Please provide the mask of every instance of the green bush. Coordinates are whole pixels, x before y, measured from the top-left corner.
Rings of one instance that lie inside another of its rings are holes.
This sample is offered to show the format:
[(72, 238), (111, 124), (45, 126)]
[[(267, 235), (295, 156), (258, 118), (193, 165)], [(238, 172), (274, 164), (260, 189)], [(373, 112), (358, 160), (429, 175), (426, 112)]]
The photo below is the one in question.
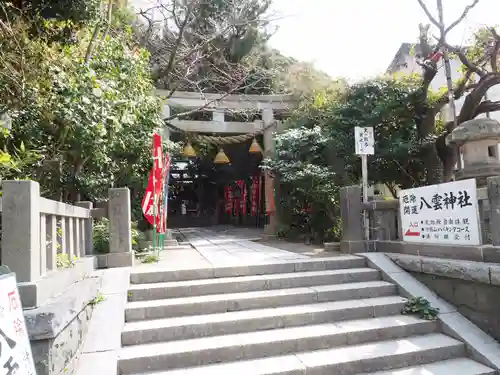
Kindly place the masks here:
[[(102, 218), (102, 219), (94, 221), (93, 226), (93, 242), (94, 252), (101, 254), (109, 253), (109, 243), (110, 237), (109, 224), (109, 220), (106, 218)], [(137, 229), (137, 225), (136, 221), (131, 223), (132, 241), (132, 246), (135, 251), (139, 243), (140, 236), (142, 235)]]
[(93, 226), (93, 244), (94, 252), (101, 254), (109, 253), (109, 241), (110, 237), (109, 228), (109, 220), (106, 218), (94, 221)]

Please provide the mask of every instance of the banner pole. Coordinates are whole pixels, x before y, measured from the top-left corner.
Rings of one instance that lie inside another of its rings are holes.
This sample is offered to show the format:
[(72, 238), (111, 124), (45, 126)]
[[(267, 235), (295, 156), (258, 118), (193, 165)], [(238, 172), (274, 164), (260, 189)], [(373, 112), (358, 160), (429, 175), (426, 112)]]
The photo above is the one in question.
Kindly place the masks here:
[(159, 256), (157, 249), (157, 230), (156, 226), (157, 208), (156, 185), (156, 172), (155, 149), (155, 142), (153, 139), (153, 154), (152, 152), (153, 166), (152, 170), (153, 178), (153, 251), (155, 255)]

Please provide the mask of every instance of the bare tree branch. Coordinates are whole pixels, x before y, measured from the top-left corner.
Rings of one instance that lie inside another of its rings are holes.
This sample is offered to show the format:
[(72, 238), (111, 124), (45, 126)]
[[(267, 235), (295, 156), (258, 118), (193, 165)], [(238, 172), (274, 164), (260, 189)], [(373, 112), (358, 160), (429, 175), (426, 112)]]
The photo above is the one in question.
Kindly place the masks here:
[(481, 78), (478, 83), (476, 87), (466, 96), (462, 107), (459, 116), (460, 122), (466, 121), (474, 118), (477, 116), (476, 112), (478, 107), (483, 99), (488, 90), (492, 87), (500, 84), (500, 73), (489, 73)]
[[(195, 109), (183, 112), (178, 114), (172, 115), (167, 118), (163, 120), (170, 126), (178, 130), (180, 130), (178, 128), (173, 125), (168, 121), (170, 121), (176, 118), (182, 117), (186, 117), (190, 115), (203, 110), (204, 109), (211, 107), (211, 105), (222, 100), (236, 91), (236, 90), (241, 88), (241, 86), (237, 85), (235, 85), (233, 90), (231, 90), (223, 94), (215, 99), (209, 101), (204, 105)], [(241, 83), (245, 80), (243, 80), (239, 82)]]
[(440, 24), (435, 17), (434, 17), (425, 4), (423, 0), (417, 0), (421, 7), (424, 11), (429, 19), (436, 27), (440, 28), (441, 26)]
[(170, 51), (170, 55), (169, 60), (166, 67), (163, 72), (167, 74), (171, 71), (173, 65), (176, 59), (177, 53), (178, 50), (184, 37), (184, 32), (187, 25), (190, 19), (193, 8), (192, 9), (193, 3), (189, 3), (186, 12), (185, 17), (179, 27), (177, 39), (176, 40), (172, 51)]
[(494, 39), (494, 44), (490, 58), (490, 62), (491, 68), (493, 72), (499, 72), (498, 63), (499, 56), (500, 52), (500, 35), (496, 32), (495, 28), (491, 27), (489, 29)]
[(98, 37), (101, 26), (101, 22), (97, 21), (95, 25), (93, 33), (91, 39), (88, 44), (84, 60), (86, 65), (89, 65), (92, 55), (93, 49)]
[(101, 40), (105, 40), (109, 31), (111, 24), (113, 12), (114, 0), (109, 0), (107, 12), (106, 25), (104, 32), (103, 32)]
[[(454, 98), (456, 100), (462, 97), (463, 95), (471, 86), (467, 85), (470, 80), (472, 76), (472, 71), (468, 70), (462, 79), (460, 79), (453, 91)], [(448, 93), (445, 93), (437, 100), (434, 106), (435, 111), (439, 111), (445, 105), (449, 103), (449, 97)]]
[(459, 58), (462, 64), (469, 70), (477, 74), (478, 76), (483, 77), (487, 74), (481, 67), (473, 63), (468, 59), (466, 55), (462, 50), (451, 45), (445, 42), (442, 44), (450, 51), (454, 52)]
[(483, 101), (478, 105), (474, 114), (474, 118), (481, 114), (497, 111), (500, 111), (500, 101), (493, 101), (485, 100), (487, 101)]
[[(146, 10), (140, 10), (139, 15), (146, 22), (136, 27), (140, 42), (150, 51), (152, 72), (158, 88), (168, 90), (166, 98), (172, 97), (177, 90), (194, 91), (202, 95), (206, 92), (219, 93), (223, 96), (233, 92), (240, 92), (244, 89), (256, 88), (249, 81), (263, 82), (262, 77), (270, 74), (273, 70), (266, 70), (259, 62), (264, 58), (256, 51), (246, 50), (245, 38), (249, 41), (251, 47), (258, 42), (260, 35), (255, 35), (255, 30), (264, 35), (264, 27), (270, 23), (270, 15), (256, 11), (252, 4), (235, 6), (232, 1), (228, 1), (213, 15), (207, 14), (207, 3), (203, 1), (167, 0), (161, 4)], [(234, 48), (235, 44), (243, 46), (243, 53)]]
[(448, 33), (464, 19), (472, 8), (473, 8), (478, 4), (479, 0), (474, 0), (472, 4), (465, 7), (465, 8), (460, 17), (449, 25), (445, 30), (445, 35)]

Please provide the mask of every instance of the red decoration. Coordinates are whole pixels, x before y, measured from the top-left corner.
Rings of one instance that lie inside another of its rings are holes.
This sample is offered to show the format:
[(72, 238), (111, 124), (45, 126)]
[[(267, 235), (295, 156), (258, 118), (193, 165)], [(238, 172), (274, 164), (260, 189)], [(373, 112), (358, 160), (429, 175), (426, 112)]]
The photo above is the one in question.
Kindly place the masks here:
[(248, 196), (247, 191), (247, 187), (245, 182), (242, 183), (244, 183), (243, 188), (243, 199), (241, 203), (241, 207), (242, 211), (245, 216), (247, 215), (247, 202)]
[(258, 212), (260, 199), (260, 176), (255, 176), (252, 178), (251, 197), (251, 212), (252, 216), (256, 216)]
[(439, 50), (438, 52), (434, 53), (431, 57), (430, 60), (434, 63), (436, 63), (441, 59), (442, 55), (442, 54)]
[(232, 213), (233, 207), (233, 199), (231, 186), (226, 186), (225, 189), (225, 212), (228, 213)]
[(246, 193), (245, 184), (244, 180), (237, 180), (236, 183), (237, 185), (240, 190), (240, 194), (239, 198), (235, 200), (235, 214), (236, 216), (240, 214), (241, 212), (244, 216), (246, 209)]
[[(169, 159), (167, 153), (165, 160), (163, 160), (162, 144), (162, 137), (156, 133), (153, 136), (153, 167), (149, 175), (148, 184), (145, 194), (142, 201), (142, 207), (143, 213), (149, 223), (153, 225), (156, 223), (156, 230), (161, 233), (165, 228), (165, 221), (160, 212), (159, 202), (162, 196), (162, 190), (164, 186), (164, 180), (169, 168)], [(156, 219), (154, 210), (157, 206)]]

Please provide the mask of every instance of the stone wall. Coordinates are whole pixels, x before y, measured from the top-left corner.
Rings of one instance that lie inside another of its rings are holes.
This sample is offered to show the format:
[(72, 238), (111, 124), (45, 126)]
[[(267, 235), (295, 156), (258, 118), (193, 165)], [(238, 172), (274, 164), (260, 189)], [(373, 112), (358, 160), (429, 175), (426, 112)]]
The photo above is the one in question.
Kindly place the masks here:
[(48, 303), (35, 309), (25, 311), (24, 313), (31, 344), (37, 375), (72, 375), (79, 360), (81, 348), (87, 332), (92, 315), (95, 300), (101, 281), (99, 277), (88, 277), (74, 284), (61, 295)]
[(391, 253), (385, 253), (389, 258), (442, 298), (456, 307), (458, 311), (494, 338), (500, 341), (500, 265), (496, 263), (463, 260), (459, 259), (446, 259), (423, 256)]
[(440, 276), (415, 272), (409, 273), (416, 278), (441, 297), (453, 305), (457, 307), (458, 311), (487, 333), (500, 342), (500, 286)]

